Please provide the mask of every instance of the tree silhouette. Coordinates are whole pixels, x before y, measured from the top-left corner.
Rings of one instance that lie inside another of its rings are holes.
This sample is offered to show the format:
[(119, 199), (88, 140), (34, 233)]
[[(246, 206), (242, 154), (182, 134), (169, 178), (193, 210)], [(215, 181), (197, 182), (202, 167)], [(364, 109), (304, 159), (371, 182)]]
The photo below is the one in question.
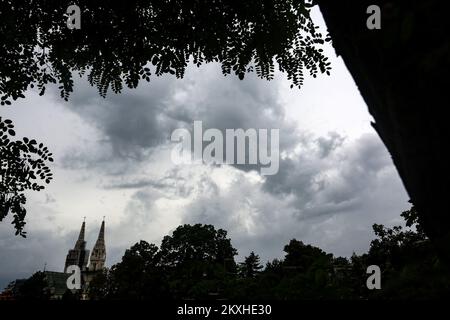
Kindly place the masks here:
[(165, 273), (168, 274), (168, 279), (172, 294), (177, 298), (197, 298), (206, 299), (219, 295), (220, 291), (224, 290), (224, 284), (230, 276), (236, 272), (236, 264), (233, 257), (238, 254), (236, 250), (231, 244), (231, 240), (227, 236), (227, 231), (220, 229), (216, 230), (213, 225), (206, 225), (200, 224), (190, 225), (184, 224), (173, 231), (172, 235), (163, 237), (161, 247), (161, 263), (164, 267)]
[[(102, 300), (107, 298), (105, 297), (111, 298), (113, 297), (112, 290), (111, 282), (109, 276), (110, 278), (110, 272), (105, 268), (102, 270), (98, 271), (98, 273), (93, 277), (89, 283), (88, 290), (87, 288), (89, 298), (92, 300)], [(119, 291), (117, 283), (114, 287), (115, 292)], [(69, 289), (68, 292), (72, 292)]]
[(217, 230), (211, 225), (204, 225), (200, 224), (190, 225), (186, 224), (176, 228), (171, 236), (165, 236), (162, 241), (161, 248), (161, 261), (163, 265), (176, 268), (184, 266), (196, 261), (200, 261), (204, 263), (216, 263), (225, 267), (230, 271), (235, 268), (234, 257), (237, 253), (236, 249), (231, 245), (231, 241), (227, 236), (227, 232), (221, 228)]
[(48, 300), (50, 297), (50, 293), (48, 289), (48, 283), (46, 279), (46, 276), (44, 272), (39, 271), (34, 274), (22, 284), (20, 286), (18, 290), (18, 294), (17, 298), (20, 300)]
[[(122, 261), (112, 267), (108, 276), (100, 275), (95, 282), (90, 285), (90, 290), (96, 294), (96, 298), (99, 299), (106, 297), (114, 299), (160, 299), (165, 297), (167, 289), (165, 283), (165, 277), (160, 267), (160, 257), (157, 246), (150, 244), (145, 241), (140, 241), (127, 250), (122, 258)], [(107, 290), (102, 289), (107, 286)]]
[(301, 271), (306, 271), (312, 266), (314, 262), (320, 259), (327, 259), (332, 258), (319, 248), (310, 245), (306, 245), (301, 241), (295, 240), (297, 239), (293, 239), (283, 248), (286, 253), (284, 264), (289, 267), (295, 268)]
[(387, 299), (427, 299), (449, 297), (450, 293), (450, 275), (448, 265), (443, 264), (434, 246), (424, 233), (414, 206), (410, 210), (404, 211), (402, 215), (406, 222), (407, 229), (397, 225), (390, 228), (377, 224), (372, 225), (377, 238), (372, 241), (368, 253), (363, 255), (358, 259), (365, 265), (378, 265), (381, 269), (384, 286), (382, 292), (366, 292), (362, 294), (368, 297)]
[(240, 263), (239, 266), (239, 273), (241, 277), (248, 278), (252, 278), (256, 276), (263, 268), (263, 267), (260, 263), (260, 257), (252, 251), (249, 256), (245, 257), (244, 262)]
[(255, 71), (259, 77), (270, 80), (274, 75), (275, 62), (281, 71), (286, 72), (293, 85), (302, 86), (305, 70), (314, 77), (320, 72), (329, 73), (330, 65), (321, 48), (327, 38), (318, 31), (310, 16), (311, 0), (272, 0), (256, 1), (206, 0), (118, 1), (78, 0), (77, 4), (81, 10), (82, 29), (71, 30), (66, 25), (68, 6), (74, 2), (70, 0), (59, 1), (49, 0), (22, 2), (7, 0), (2, 2), (0, 9), (2, 24), (0, 28), (0, 92), (2, 104), (10, 104), (10, 99), (23, 98), (26, 89), (36, 87), (43, 95), (48, 84), (58, 84), (62, 98), (67, 100), (73, 88), (72, 73), (87, 74), (89, 84), (96, 86), (101, 96), (105, 96), (109, 88), (119, 93), (125, 85), (134, 89), (142, 79), (150, 81), (152, 72), (157, 76), (169, 73), (181, 79), (189, 62), (199, 66), (204, 63), (219, 62), (225, 75), (234, 72), (241, 80), (247, 72)]
[(26, 236), (24, 229), (25, 224), (26, 210), (24, 206), (26, 203), (25, 190), (41, 191), (44, 187), (39, 180), (48, 184), (53, 178), (50, 168), (47, 166), (47, 162), (53, 162), (52, 154), (49, 151), (42, 143), (38, 144), (34, 139), (31, 140), (25, 137), (21, 140), (11, 140), (15, 135), (14, 126), (11, 120), (7, 119), (3, 120), (0, 116), (0, 222), (9, 214), (13, 214), (13, 219), (12, 224), (14, 224), (16, 235)]

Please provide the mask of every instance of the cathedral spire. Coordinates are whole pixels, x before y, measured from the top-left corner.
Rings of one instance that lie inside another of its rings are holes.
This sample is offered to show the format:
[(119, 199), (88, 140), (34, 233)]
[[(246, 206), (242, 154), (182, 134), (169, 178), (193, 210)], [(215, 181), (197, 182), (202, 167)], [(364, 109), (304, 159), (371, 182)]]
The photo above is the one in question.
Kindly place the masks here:
[(98, 238), (97, 243), (99, 240), (104, 242), (105, 225), (105, 222), (104, 217), (103, 219), (99, 233), (99, 234)]
[(67, 270), (68, 266), (73, 265), (78, 265), (82, 271), (86, 268), (88, 260), (89, 252), (86, 248), (86, 241), (84, 240), (85, 236), (85, 221), (83, 221), (78, 238), (75, 244), (74, 249), (70, 250), (69, 251), (66, 257), (65, 267), (64, 270)]
[(90, 258), (89, 270), (94, 271), (103, 269), (103, 268), (105, 264), (106, 257), (105, 238), (105, 221), (103, 217), (97, 241), (96, 242), (92, 251)]
[(76, 242), (74, 249), (77, 250), (84, 250), (86, 245), (85, 236), (85, 221), (83, 221), (78, 238), (78, 239)]
[(78, 241), (84, 241), (85, 235), (85, 217), (84, 220), (82, 224), (78, 239)]

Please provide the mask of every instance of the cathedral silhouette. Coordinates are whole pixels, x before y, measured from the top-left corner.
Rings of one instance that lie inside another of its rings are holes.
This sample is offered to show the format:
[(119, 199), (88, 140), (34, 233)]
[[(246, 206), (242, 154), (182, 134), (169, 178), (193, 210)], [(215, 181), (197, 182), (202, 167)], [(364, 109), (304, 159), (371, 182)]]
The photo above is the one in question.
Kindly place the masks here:
[(85, 232), (85, 221), (83, 221), (79, 235), (74, 247), (74, 248), (69, 250), (66, 259), (64, 270), (65, 273), (70, 265), (75, 265), (79, 266), (82, 273), (83, 274), (95, 273), (99, 271), (103, 270), (105, 263), (106, 258), (105, 237), (105, 222), (103, 219), (97, 240), (93, 248), (91, 255), (89, 257), (89, 250), (86, 249)]
[(97, 240), (91, 253), (86, 248), (85, 233), (86, 223), (83, 221), (78, 238), (73, 249), (69, 249), (65, 262), (64, 272), (48, 271), (44, 270), (45, 278), (48, 284), (47, 290), (50, 294), (50, 299), (62, 299), (65, 294), (69, 291), (67, 287), (67, 280), (70, 275), (67, 271), (68, 267), (72, 265), (76, 265), (80, 268), (81, 274), (81, 290), (70, 290), (73, 294), (78, 293), (81, 300), (89, 300), (89, 285), (93, 278), (103, 271), (105, 267), (106, 256), (105, 239), (105, 222), (103, 219), (100, 229)]

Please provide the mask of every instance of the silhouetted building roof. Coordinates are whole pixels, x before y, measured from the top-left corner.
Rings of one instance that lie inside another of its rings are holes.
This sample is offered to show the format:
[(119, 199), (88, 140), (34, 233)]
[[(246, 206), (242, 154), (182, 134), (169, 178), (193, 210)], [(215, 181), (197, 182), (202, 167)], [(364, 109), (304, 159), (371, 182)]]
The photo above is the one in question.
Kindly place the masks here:
[(67, 283), (66, 285), (67, 280), (70, 275), (69, 273), (57, 272), (49, 271), (45, 271), (45, 278), (48, 284), (48, 288), (49, 292), (51, 295), (51, 299), (60, 299), (68, 289), (67, 288)]

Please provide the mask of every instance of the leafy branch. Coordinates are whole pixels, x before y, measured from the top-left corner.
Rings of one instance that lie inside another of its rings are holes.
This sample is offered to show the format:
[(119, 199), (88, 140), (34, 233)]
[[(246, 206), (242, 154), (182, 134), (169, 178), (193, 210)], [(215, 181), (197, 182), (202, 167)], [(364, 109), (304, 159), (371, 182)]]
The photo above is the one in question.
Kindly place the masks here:
[(54, 162), (52, 156), (47, 147), (33, 139), (31, 140), (25, 137), (21, 140), (12, 140), (15, 135), (14, 126), (12, 121), (8, 119), (3, 120), (0, 116), (0, 222), (10, 213), (14, 216), (12, 223), (16, 231), (16, 235), (26, 236), (26, 232), (24, 231), (26, 212), (25, 206), (26, 202), (25, 190), (39, 191), (45, 188), (43, 183), (49, 184), (53, 178), (50, 168), (47, 166), (47, 162)]

